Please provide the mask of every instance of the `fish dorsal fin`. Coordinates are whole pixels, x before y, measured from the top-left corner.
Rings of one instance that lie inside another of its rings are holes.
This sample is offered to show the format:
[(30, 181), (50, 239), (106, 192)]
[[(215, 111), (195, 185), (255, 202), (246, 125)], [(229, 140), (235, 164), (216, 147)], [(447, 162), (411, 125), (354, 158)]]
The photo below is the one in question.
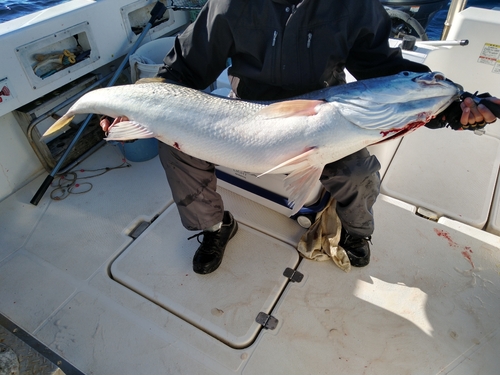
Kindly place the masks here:
[(160, 77), (151, 77), (147, 78), (142, 78), (136, 81), (135, 84), (140, 84), (157, 83), (166, 83), (168, 82), (167, 79)]
[(143, 126), (133, 121), (123, 121), (117, 123), (109, 128), (107, 137), (105, 139), (108, 141), (123, 141), (137, 139), (153, 138), (156, 135)]
[(319, 100), (308, 100), (298, 99), (296, 100), (291, 100), (273, 103), (260, 110), (257, 114), (263, 116), (267, 118), (284, 118), (296, 116), (310, 116), (318, 114), (317, 106), (325, 103), (325, 101)]
[(297, 156), (290, 159), (267, 171), (258, 176), (259, 177), (269, 173), (279, 173), (279, 170), (285, 167), (297, 167), (284, 179), (285, 190), (289, 192), (289, 205), (292, 209), (292, 215), (298, 212), (304, 205), (320, 177), (324, 166), (322, 165), (316, 165), (311, 162), (312, 157), (317, 153), (317, 147), (312, 147)]

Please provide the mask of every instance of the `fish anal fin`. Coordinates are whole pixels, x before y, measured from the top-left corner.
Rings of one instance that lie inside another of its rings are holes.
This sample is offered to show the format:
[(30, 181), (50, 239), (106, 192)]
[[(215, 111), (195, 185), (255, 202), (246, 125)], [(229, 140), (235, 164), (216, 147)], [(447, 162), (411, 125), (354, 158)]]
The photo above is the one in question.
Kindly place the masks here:
[(289, 193), (288, 202), (289, 200), (289, 205), (292, 209), (291, 217), (302, 208), (313, 191), (323, 171), (323, 165), (313, 166), (315, 165), (310, 165), (303, 168), (297, 169), (287, 176), (284, 181), (285, 185), (285, 190)]
[(296, 100), (291, 100), (273, 103), (260, 110), (257, 114), (263, 116), (267, 118), (284, 118), (298, 116), (310, 116), (318, 114), (317, 106), (325, 103), (325, 101), (319, 100), (308, 100), (298, 99)]
[(131, 121), (123, 121), (117, 123), (109, 128), (107, 136), (105, 139), (108, 141), (123, 141), (137, 139), (153, 138), (156, 135), (148, 129), (138, 123)]
[(317, 151), (317, 147), (311, 147), (295, 157), (291, 158), (271, 169), (259, 175), (259, 177), (269, 173), (279, 173), (280, 169), (285, 168), (292, 171), (284, 180), (285, 189), (289, 194), (289, 205), (292, 209), (292, 215), (298, 212), (306, 202), (316, 185), (322, 173), (324, 165), (317, 165), (312, 162)]
[(282, 163), (259, 175), (256, 177), (260, 177), (267, 174), (274, 173), (279, 173), (279, 170), (285, 167), (287, 167), (305, 162), (309, 164), (308, 162), (308, 158), (309, 158), (316, 153), (317, 149), (316, 147), (312, 147), (310, 148), (298, 155), (290, 159), (289, 159)]

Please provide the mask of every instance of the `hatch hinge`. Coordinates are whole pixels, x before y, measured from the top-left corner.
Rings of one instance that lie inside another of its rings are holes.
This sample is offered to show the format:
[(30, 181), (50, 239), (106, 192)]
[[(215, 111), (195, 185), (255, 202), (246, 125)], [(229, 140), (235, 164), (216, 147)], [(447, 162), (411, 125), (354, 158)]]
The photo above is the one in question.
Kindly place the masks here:
[(129, 236), (135, 240), (136, 239), (149, 227), (151, 223), (147, 221), (140, 221), (131, 231), (129, 234)]
[(283, 276), (287, 277), (290, 281), (299, 283), (300, 282), (301, 282), (304, 276), (302, 273), (291, 268), (286, 268), (283, 273)]
[(256, 318), (256, 322), (263, 326), (263, 328), (271, 330), (273, 330), (277, 327), (278, 323), (278, 319), (269, 314), (267, 314), (263, 312), (259, 312), (259, 313)]
[(429, 220), (438, 222), (437, 221), (439, 220), (439, 214), (435, 212), (430, 210), (423, 207), (417, 207), (416, 211), (416, 215)]

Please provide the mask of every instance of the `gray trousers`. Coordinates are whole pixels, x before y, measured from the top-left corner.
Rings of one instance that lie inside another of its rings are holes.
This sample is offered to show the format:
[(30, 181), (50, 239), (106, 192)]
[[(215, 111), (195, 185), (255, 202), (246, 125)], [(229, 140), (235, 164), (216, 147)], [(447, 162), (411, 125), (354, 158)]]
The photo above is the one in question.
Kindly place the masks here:
[[(179, 151), (174, 148), (159, 142), (159, 156), (166, 173), (167, 178), (184, 227), (189, 230), (202, 230), (210, 227), (222, 221), (224, 209), (223, 202), (220, 195), (216, 192), (216, 185), (215, 166), (211, 163), (192, 157)], [(379, 193), (380, 183), (379, 173), (380, 165), (376, 157), (370, 155), (366, 148), (355, 153), (325, 166), (320, 180), (327, 190), (337, 201), (337, 212), (344, 228), (350, 233), (368, 237), (373, 233), (374, 225), (372, 207)]]

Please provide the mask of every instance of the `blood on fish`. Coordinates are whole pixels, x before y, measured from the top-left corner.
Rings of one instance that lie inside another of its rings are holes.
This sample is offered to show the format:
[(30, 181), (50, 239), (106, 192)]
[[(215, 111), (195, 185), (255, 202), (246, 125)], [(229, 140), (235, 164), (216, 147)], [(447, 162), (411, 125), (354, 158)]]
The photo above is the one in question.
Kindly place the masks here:
[(383, 137), (387, 137), (390, 133), (395, 133), (386, 139), (390, 139), (396, 136), (401, 136), (405, 134), (409, 133), (426, 124), (428, 122), (422, 121), (416, 121), (411, 123), (410, 123), (401, 128), (389, 129), (391, 130), (384, 131), (380, 131), (380, 133)]
[[(412, 132), (428, 123), (432, 118), (432, 117), (425, 113), (422, 113), (416, 117), (422, 119), (410, 123), (400, 128), (394, 128), (389, 130), (383, 131), (379, 131), (383, 138), (384, 137), (383, 141), (385, 141), (396, 137), (400, 137), (404, 135)], [(388, 136), (388, 138), (384, 138)]]
[(178, 150), (180, 151), (181, 149), (178, 143), (176, 142), (174, 142), (173, 147)]

